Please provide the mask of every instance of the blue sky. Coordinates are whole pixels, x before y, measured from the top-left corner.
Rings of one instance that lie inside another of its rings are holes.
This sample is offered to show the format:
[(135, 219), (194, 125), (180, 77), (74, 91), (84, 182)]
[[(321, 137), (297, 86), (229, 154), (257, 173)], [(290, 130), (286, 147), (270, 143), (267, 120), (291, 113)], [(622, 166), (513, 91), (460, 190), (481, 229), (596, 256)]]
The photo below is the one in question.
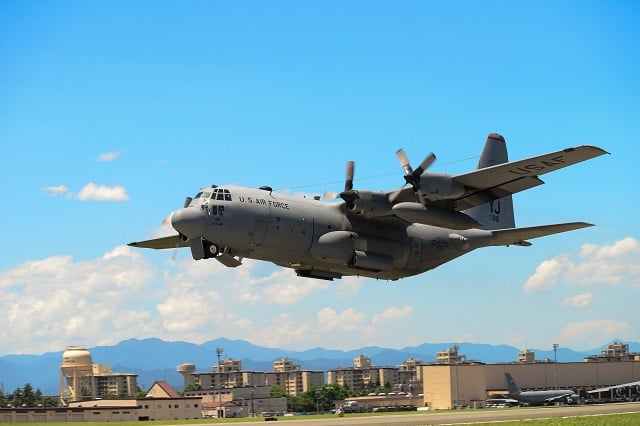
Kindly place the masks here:
[[(638, 2), (464, 1), (201, 1), (61, 1), (0, 3), (0, 170), (4, 247), (0, 263), (1, 354), (58, 351), (71, 344), (102, 345), (133, 337), (199, 342), (223, 337), (294, 350), (316, 347), (350, 349), (370, 345), (400, 348), (427, 342), (478, 342), (548, 349), (555, 343), (575, 349), (593, 349), (614, 339), (640, 341), (638, 301), (640, 286), (640, 235), (637, 214), (640, 147), (640, 6)], [(202, 186), (213, 184), (267, 185), (292, 193), (318, 194), (342, 189), (345, 161), (356, 160), (356, 188), (390, 190), (404, 183), (394, 153), (401, 146), (416, 163), (431, 150), (439, 157), (431, 170), (456, 174), (474, 169), (487, 133), (504, 134), (512, 160), (584, 144), (597, 145), (613, 153), (545, 176), (546, 185), (515, 195), (516, 221), (520, 227), (577, 220), (595, 223), (597, 227), (535, 240), (533, 247), (490, 248), (472, 253), (425, 274), (391, 283), (349, 277), (333, 283), (297, 278), (294, 272), (251, 260), (235, 270), (215, 262), (194, 262), (188, 252), (137, 250), (123, 244), (163, 234), (162, 219)]]

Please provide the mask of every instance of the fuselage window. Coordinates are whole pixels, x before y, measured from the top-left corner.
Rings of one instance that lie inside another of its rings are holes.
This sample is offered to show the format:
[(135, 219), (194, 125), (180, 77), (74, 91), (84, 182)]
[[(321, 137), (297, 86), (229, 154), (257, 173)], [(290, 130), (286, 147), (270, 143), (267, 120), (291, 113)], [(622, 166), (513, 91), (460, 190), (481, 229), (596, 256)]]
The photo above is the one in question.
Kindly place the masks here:
[(208, 206), (207, 209), (210, 215), (217, 216), (223, 216), (224, 214), (224, 206), (220, 205), (211, 205), (213, 206)]

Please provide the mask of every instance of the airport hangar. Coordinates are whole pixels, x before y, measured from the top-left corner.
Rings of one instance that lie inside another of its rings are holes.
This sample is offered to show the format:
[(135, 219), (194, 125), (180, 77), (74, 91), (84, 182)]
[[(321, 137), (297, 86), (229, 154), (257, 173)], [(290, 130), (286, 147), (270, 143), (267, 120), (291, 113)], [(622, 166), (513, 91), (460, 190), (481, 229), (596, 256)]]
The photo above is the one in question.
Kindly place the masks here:
[(586, 396), (587, 391), (608, 386), (632, 382), (640, 380), (640, 356), (621, 359), (604, 360), (595, 358), (585, 358), (584, 362), (559, 363), (551, 361), (541, 361), (498, 364), (485, 364), (473, 361), (457, 363), (422, 365), (422, 372), (424, 399), (425, 405), (433, 409), (451, 409), (456, 407), (467, 406), (476, 408), (485, 406), (486, 400), (507, 393), (504, 373), (511, 373), (521, 390), (572, 389), (582, 397)]

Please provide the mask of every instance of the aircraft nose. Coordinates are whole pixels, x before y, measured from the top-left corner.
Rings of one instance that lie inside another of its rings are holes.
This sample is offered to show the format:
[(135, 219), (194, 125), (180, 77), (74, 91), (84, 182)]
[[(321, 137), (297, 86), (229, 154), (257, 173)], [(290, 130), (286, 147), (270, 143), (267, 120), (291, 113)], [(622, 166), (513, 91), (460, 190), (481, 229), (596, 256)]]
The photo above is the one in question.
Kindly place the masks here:
[(191, 239), (192, 238), (202, 236), (204, 213), (199, 209), (191, 207), (189, 208), (183, 208), (172, 213), (170, 220), (173, 227), (175, 229), (181, 234)]

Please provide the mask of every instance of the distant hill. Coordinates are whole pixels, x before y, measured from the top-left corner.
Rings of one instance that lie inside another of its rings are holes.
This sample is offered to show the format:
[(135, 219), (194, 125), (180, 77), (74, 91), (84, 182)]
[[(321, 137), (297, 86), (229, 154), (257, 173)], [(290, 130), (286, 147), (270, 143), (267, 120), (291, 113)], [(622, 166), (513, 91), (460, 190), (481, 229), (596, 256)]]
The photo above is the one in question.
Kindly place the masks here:
[[(208, 372), (217, 363), (216, 348), (224, 348), (223, 358), (241, 359), (244, 371), (272, 371), (272, 361), (285, 357), (292, 359), (304, 369), (326, 371), (340, 366), (351, 367), (355, 357), (361, 354), (371, 357), (375, 366), (395, 366), (412, 357), (427, 362), (434, 361), (436, 352), (458, 345), (460, 354), (465, 355), (467, 359), (490, 363), (512, 362), (517, 360), (519, 349), (511, 346), (468, 343), (429, 343), (398, 349), (375, 347), (365, 347), (350, 351), (332, 350), (317, 348), (300, 351), (261, 347), (242, 340), (216, 339), (199, 345), (186, 342), (170, 342), (155, 338), (143, 339), (129, 339), (112, 346), (100, 346), (89, 348), (94, 363), (108, 364), (113, 372), (132, 373), (138, 374), (139, 387), (148, 388), (155, 380), (165, 380), (178, 389), (182, 389), (183, 379), (176, 371), (176, 365), (186, 362), (195, 363), (197, 372)], [(0, 357), (0, 384), (7, 393), (28, 383), (48, 395), (57, 395), (63, 350), (39, 355), (6, 355)], [(557, 357), (559, 362), (578, 362), (588, 355), (599, 354), (605, 346), (582, 352), (564, 348), (558, 348)], [(536, 353), (536, 360), (553, 359), (553, 350), (530, 349)], [(627, 342), (631, 352), (640, 352), (640, 343)]]

